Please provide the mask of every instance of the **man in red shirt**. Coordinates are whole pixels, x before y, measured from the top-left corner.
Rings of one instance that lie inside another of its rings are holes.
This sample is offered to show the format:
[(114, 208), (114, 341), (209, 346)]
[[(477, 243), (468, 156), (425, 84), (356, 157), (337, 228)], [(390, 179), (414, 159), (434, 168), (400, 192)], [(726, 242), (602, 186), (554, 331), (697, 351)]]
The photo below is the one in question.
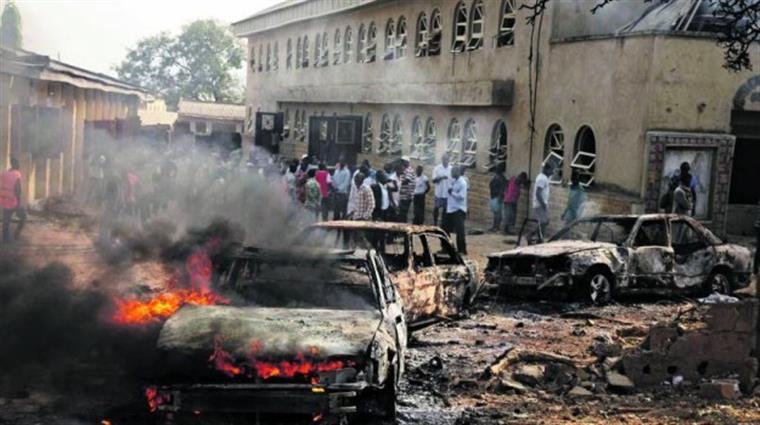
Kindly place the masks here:
[(11, 241), (10, 236), (10, 225), (13, 214), (15, 214), (19, 221), (15, 232), (14, 239), (18, 240), (26, 220), (26, 212), (22, 204), (21, 195), (21, 173), (19, 169), (19, 164), (17, 159), (11, 158), (11, 166), (9, 170), (0, 174), (0, 206), (2, 209), (2, 221), (3, 243), (8, 243)]
[(514, 176), (509, 179), (504, 195), (504, 213), (505, 217), (504, 234), (511, 234), (515, 226), (517, 213), (517, 204), (519, 199), (521, 186), (527, 185), (527, 174), (523, 172), (516, 176)]
[(315, 179), (319, 185), (322, 198), (321, 199), (321, 213), (322, 221), (327, 221), (330, 208), (330, 192), (331, 176), (324, 163), (319, 163), (318, 170), (315, 175)]

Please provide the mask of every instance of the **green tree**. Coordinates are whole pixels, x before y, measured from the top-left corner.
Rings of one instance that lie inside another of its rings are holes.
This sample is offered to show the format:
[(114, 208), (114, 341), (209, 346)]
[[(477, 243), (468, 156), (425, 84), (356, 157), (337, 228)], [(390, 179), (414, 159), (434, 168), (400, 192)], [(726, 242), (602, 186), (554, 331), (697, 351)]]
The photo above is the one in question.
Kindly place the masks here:
[(213, 20), (197, 20), (184, 27), (178, 36), (174, 37), (167, 33), (163, 33), (140, 40), (134, 48), (130, 49), (121, 64), (115, 68), (119, 78), (148, 89), (165, 99), (168, 105), (176, 106), (180, 98), (191, 100), (214, 102), (240, 102), (242, 98), (241, 82), (237, 81), (233, 72), (242, 68), (244, 52), (239, 42), (230, 32), (227, 27)]
[(11, 0), (4, 6), (0, 20), (0, 45), (13, 48), (20, 49), (22, 46), (22, 23), (20, 13), (13, 0)]

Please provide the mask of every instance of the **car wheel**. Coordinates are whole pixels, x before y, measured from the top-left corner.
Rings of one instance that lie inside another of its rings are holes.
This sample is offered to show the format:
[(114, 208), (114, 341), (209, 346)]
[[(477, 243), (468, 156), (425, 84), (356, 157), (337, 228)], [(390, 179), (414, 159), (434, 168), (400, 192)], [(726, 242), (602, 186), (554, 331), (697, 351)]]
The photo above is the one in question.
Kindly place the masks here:
[(731, 276), (725, 271), (719, 270), (717, 271), (713, 271), (708, 278), (705, 287), (707, 293), (706, 295), (716, 292), (722, 294), (730, 294), (732, 290), (732, 283)]
[(613, 280), (607, 272), (600, 270), (593, 270), (588, 274), (587, 285), (587, 301), (588, 301), (595, 305), (604, 305), (610, 302), (612, 298), (613, 286), (614, 285)]
[(397, 416), (397, 388), (396, 371), (395, 367), (388, 370), (388, 376), (384, 387), (380, 392), (379, 397), (380, 405), (384, 419), (395, 421)]

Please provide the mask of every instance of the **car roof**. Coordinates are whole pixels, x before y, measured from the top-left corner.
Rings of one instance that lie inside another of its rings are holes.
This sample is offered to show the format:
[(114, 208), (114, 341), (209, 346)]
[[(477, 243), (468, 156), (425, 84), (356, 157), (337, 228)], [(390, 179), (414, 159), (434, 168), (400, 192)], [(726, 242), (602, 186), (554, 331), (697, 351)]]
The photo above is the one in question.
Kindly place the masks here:
[(336, 221), (331, 221), (315, 223), (308, 227), (312, 228), (335, 229), (370, 230), (398, 232), (410, 234), (423, 233), (442, 233), (443, 231), (440, 227), (425, 225), (417, 225), (405, 223), (370, 221), (361, 221), (340, 220)]
[(300, 259), (305, 261), (316, 260), (353, 260), (366, 261), (369, 250), (357, 248), (358, 249), (325, 249), (315, 248), (293, 247), (289, 249), (262, 249), (255, 247), (249, 246), (244, 248), (238, 253), (229, 257), (240, 258), (267, 260), (293, 259), (294, 254)]

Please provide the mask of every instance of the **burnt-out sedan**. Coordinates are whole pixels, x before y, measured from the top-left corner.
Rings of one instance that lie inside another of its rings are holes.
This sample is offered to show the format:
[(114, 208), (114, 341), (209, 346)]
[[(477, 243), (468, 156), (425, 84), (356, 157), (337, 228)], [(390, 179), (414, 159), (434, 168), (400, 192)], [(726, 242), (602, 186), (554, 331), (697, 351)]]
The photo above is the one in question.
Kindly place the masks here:
[(751, 253), (747, 248), (724, 242), (691, 217), (668, 214), (598, 216), (577, 221), (560, 231), (546, 243), (490, 254), (485, 275), (486, 281), (506, 295), (549, 293), (561, 288), (565, 294), (568, 289), (592, 303), (605, 303), (617, 294), (643, 293), (658, 294), (693, 293), (698, 294), (712, 292), (729, 293), (750, 283)]
[(249, 249), (227, 260), (216, 285), (230, 298), (230, 305), (185, 306), (165, 322), (158, 340), (161, 373), (146, 393), (150, 409), (173, 420), (184, 415), (247, 414), (262, 418), (285, 415), (303, 415), (319, 423), (340, 422), (354, 415), (394, 417), (397, 385), (404, 371), (407, 332), (397, 293), (381, 256), (374, 251), (345, 251), (340, 253), (270, 252)]
[(315, 224), (304, 230), (299, 241), (306, 245), (332, 248), (373, 249), (383, 256), (403, 301), (402, 306), (410, 329), (415, 330), (441, 319), (462, 314), (477, 296), (481, 284), (474, 263), (457, 253), (446, 233), (438, 227), (402, 223), (357, 221), (330, 221)]

